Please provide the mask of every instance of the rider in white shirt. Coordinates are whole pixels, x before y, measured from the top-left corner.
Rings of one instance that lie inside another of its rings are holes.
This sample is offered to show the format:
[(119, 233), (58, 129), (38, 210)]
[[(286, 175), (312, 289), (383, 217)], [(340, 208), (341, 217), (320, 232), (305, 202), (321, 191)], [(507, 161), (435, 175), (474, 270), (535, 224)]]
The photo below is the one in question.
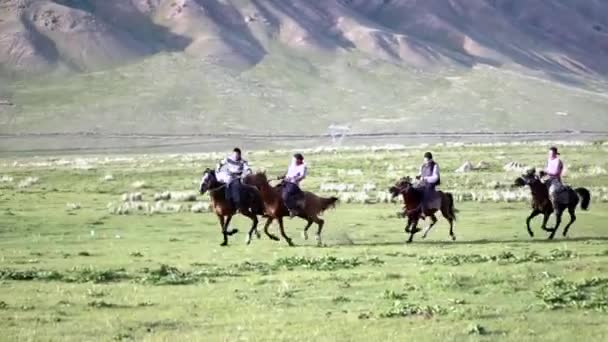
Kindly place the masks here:
[(293, 156), (293, 160), (285, 176), (283, 177), (284, 181), (282, 189), (282, 198), (290, 213), (290, 218), (298, 215), (302, 209), (298, 202), (303, 193), (299, 186), (300, 182), (307, 176), (307, 167), (304, 162), (304, 158), (301, 153), (297, 153)]

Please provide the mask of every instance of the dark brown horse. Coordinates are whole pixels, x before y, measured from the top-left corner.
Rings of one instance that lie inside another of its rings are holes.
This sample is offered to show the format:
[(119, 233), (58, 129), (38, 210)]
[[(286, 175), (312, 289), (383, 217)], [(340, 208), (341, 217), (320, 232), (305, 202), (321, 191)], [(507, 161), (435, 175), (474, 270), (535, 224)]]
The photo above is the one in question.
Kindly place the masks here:
[[(274, 187), (270, 185), (266, 175), (263, 171), (258, 173), (249, 175), (244, 178), (244, 183), (257, 187), (260, 191), (265, 208), (265, 213), (268, 217), (264, 227), (264, 231), (268, 237), (274, 240), (280, 240), (276, 237), (268, 232), (268, 228), (275, 218), (278, 222), (281, 235), (287, 242), (291, 246), (293, 246), (293, 242), (285, 233), (283, 221), (284, 217), (289, 216), (289, 212), (287, 208), (284, 204), (281, 195), (281, 184)], [(316, 195), (310, 192), (304, 191), (304, 200), (301, 212), (298, 216), (308, 222), (304, 229), (303, 234), (304, 238), (308, 239), (307, 231), (313, 223), (317, 223), (318, 229), (316, 235), (318, 245), (322, 245), (321, 234), (324, 224), (324, 220), (319, 217), (323, 212), (329, 208), (334, 207), (339, 198), (335, 197), (325, 198)]]
[[(522, 187), (528, 185), (531, 191), (532, 197), (532, 212), (526, 220), (527, 229), (530, 236), (534, 236), (530, 226), (530, 221), (538, 215), (543, 214), (543, 220), (541, 229), (551, 233), (548, 239), (553, 239), (560, 225), (563, 212), (568, 209), (570, 220), (564, 229), (563, 236), (566, 237), (570, 227), (576, 220), (575, 210), (580, 201), (582, 210), (588, 210), (591, 198), (590, 193), (587, 189), (582, 187), (574, 189), (567, 187), (557, 195), (557, 204), (555, 209), (550, 198), (548, 186), (542, 182), (542, 171), (538, 176), (533, 168), (525, 174), (515, 180), (514, 186)], [(546, 226), (552, 212), (556, 214), (555, 228), (547, 228)]]
[(226, 184), (218, 181), (215, 171), (210, 169), (206, 169), (202, 177), (199, 190), (201, 194), (209, 191), (213, 209), (219, 220), (223, 236), (223, 241), (220, 246), (226, 246), (228, 243), (228, 236), (234, 235), (239, 230), (235, 229), (228, 230), (230, 222), (235, 214), (239, 213), (251, 219), (253, 223), (248, 234), (247, 244), (251, 243), (252, 234), (255, 232), (259, 239), (259, 233), (257, 230), (258, 220), (257, 215), (263, 215), (263, 205), (259, 191), (255, 187), (243, 185), (243, 194), (241, 200), (241, 208), (236, 208), (226, 199), (225, 192), (225, 188)]
[[(407, 217), (407, 223), (405, 228), (405, 232), (410, 234), (407, 244), (412, 242), (414, 235), (421, 230), (417, 226), (422, 214), (413, 209), (418, 208), (422, 199), (422, 190), (415, 187), (412, 183), (410, 177), (406, 177), (401, 179), (393, 186), (389, 188), (389, 192), (392, 194), (393, 198), (397, 196), (402, 195), (404, 206), (403, 216)], [(438, 222), (435, 214), (439, 209), (450, 225), (450, 229), (449, 234), (453, 241), (456, 239), (453, 229), (457, 211), (455, 208), (452, 194), (447, 192), (437, 191), (438, 201), (440, 201), (439, 206), (429, 205), (423, 214), (431, 219), (431, 224), (424, 229), (423, 240), (427, 236), (433, 226)]]

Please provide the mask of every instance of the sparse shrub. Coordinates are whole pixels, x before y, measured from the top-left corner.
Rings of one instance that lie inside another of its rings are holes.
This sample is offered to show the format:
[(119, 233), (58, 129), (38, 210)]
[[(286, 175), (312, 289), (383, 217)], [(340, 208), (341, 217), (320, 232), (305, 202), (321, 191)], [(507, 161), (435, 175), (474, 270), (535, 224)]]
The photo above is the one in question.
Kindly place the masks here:
[(407, 299), (407, 294), (405, 293), (399, 293), (392, 290), (385, 290), (382, 295), (382, 298), (386, 299), (395, 300), (403, 300)]
[(578, 282), (568, 281), (560, 277), (548, 280), (541, 289), (537, 291), (537, 297), (541, 299), (547, 308), (554, 310), (571, 307), (573, 308), (588, 309), (604, 312), (608, 312), (608, 278), (600, 278), (596, 277)]
[(410, 316), (423, 316), (427, 318), (430, 318), (434, 316), (447, 314), (448, 311), (444, 308), (440, 306), (436, 305), (432, 306), (426, 305), (421, 306), (419, 305), (407, 303), (403, 303), (399, 301), (396, 301), (392, 308), (380, 314), (381, 319), (382, 318), (409, 317)]
[(154, 201), (159, 201), (164, 200), (162, 201), (167, 201), (171, 199), (171, 192), (167, 191), (160, 193), (156, 193), (153, 198), (154, 198)]
[(478, 324), (471, 324), (467, 329), (467, 333), (471, 335), (487, 335), (488, 333), (487, 329), (482, 326)]
[(332, 299), (332, 302), (336, 304), (339, 303), (347, 303), (351, 301), (350, 299), (344, 296), (337, 296)]
[(339, 269), (350, 269), (361, 265), (363, 263), (357, 258), (339, 258), (332, 256), (325, 256), (317, 258), (313, 258), (295, 256), (291, 257), (278, 258), (275, 263), (275, 267), (283, 267), (289, 269), (300, 267), (321, 271), (331, 271)]

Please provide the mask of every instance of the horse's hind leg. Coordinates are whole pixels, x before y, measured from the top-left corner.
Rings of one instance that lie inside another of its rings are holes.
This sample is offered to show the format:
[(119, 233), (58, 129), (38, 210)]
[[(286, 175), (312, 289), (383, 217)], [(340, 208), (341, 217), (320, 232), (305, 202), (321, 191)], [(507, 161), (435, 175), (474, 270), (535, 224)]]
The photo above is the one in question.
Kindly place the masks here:
[(264, 226), (264, 232), (271, 240), (275, 241), (279, 241), (280, 239), (276, 236), (270, 233), (268, 229), (271, 224), (273, 220), (273, 218), (269, 217), (266, 222)]
[(568, 210), (570, 216), (570, 220), (568, 224), (565, 227), (563, 232), (563, 236), (566, 237), (569, 229), (572, 224), (576, 221), (576, 215), (575, 213), (576, 207), (569, 207)]
[[(542, 212), (536, 209), (532, 211), (532, 212), (528, 217), (526, 220), (526, 224), (528, 233), (529, 233), (530, 237), (534, 237), (534, 234), (532, 230), (531, 231), (530, 223), (533, 218), (537, 216)], [(546, 221), (543, 226), (546, 225)]]
[(449, 234), (452, 240), (455, 241), (456, 237), (454, 233), (454, 223), (456, 219), (454, 203), (453, 199), (450, 195), (450, 197), (445, 196), (449, 199), (447, 201), (443, 200), (442, 199), (441, 211), (442, 215), (448, 222), (450, 226)]
[(557, 212), (555, 213), (556, 215), (556, 221), (555, 226), (551, 231), (551, 233), (548, 239), (553, 239), (561, 223), (562, 213), (563, 215), (564, 208), (559, 208)]
[(279, 225), (281, 235), (286, 241), (290, 246), (294, 246), (294, 245), (291, 239), (286, 234), (284, 229), (283, 218), (281, 217), (277, 218)]
[(248, 246), (251, 242), (254, 232), (257, 232), (258, 219), (256, 215), (252, 212), (250, 211), (246, 211), (241, 213), (245, 216), (246, 216), (252, 220), (252, 225), (248, 233), (246, 243)]
[(314, 217), (314, 222), (318, 225), (318, 229), (316, 235), (317, 244), (318, 246), (322, 246), (322, 244), (321, 233), (325, 222), (324, 221), (324, 220), (318, 217)]
[(443, 217), (444, 216), (448, 222), (450, 226), (449, 234), (453, 242), (454, 241), (456, 240), (456, 237), (454, 231), (454, 222), (455, 220), (453, 216), (449, 215), (446, 216), (444, 213)]
[(455, 242), (456, 238), (454, 231), (454, 222), (453, 218), (447, 218), (448, 221), (450, 226), (449, 234), (453, 242), (454, 240)]
[(425, 239), (430, 231), (437, 222), (437, 219), (435, 215), (433, 214), (431, 214), (430, 217), (432, 222), (425, 228), (423, 234), (422, 238)]
[(308, 240), (308, 230), (311, 226), (313, 224), (313, 220), (306, 218), (307, 222), (307, 224), (304, 228), (302, 235), (304, 239), (304, 240)]

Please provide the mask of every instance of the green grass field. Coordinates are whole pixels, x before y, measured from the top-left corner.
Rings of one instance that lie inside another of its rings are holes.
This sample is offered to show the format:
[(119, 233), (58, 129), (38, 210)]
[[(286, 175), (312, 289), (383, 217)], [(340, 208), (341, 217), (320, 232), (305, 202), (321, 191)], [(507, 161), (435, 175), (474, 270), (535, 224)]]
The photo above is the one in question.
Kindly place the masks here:
[[(601, 197), (608, 182), (606, 144), (559, 146), (569, 166), (567, 182), (590, 188), (595, 197), (588, 212), (581, 211), (569, 237), (548, 241), (535, 220), (535, 238), (528, 237), (524, 223), (530, 205), (522, 201), (458, 201), (457, 241), (451, 242), (443, 219), (423, 242), (418, 234), (413, 244), (405, 245), (404, 220), (395, 217), (399, 203), (370, 204), (342, 203), (327, 213), (323, 248), (301, 238), (303, 220), (287, 220), (287, 232), (298, 246), (289, 248), (284, 241), (274, 242), (264, 237), (244, 245), (248, 222), (239, 216), (234, 225), (242, 231), (230, 240), (230, 247), (220, 247), (221, 237), (216, 218), (211, 213), (149, 213), (133, 211), (126, 215), (115, 215), (107, 208), (119, 206), (124, 192), (141, 192), (148, 203), (156, 192), (193, 190), (204, 167), (211, 166), (222, 154), (180, 155), (144, 155), (0, 159), (0, 340), (17, 341), (199, 340), (204, 341), (403, 341), (408, 340), (603, 341), (608, 338), (608, 206)], [(531, 165), (543, 165), (546, 145), (524, 144), (516, 146), (430, 146), (442, 166), (444, 189), (477, 192), (506, 190), (518, 173), (502, 171), (502, 165), (514, 160)], [(372, 182), (382, 191), (401, 175), (412, 175), (421, 158), (422, 147), (389, 151), (381, 149), (344, 150), (305, 153), (312, 172), (304, 187), (317, 192), (321, 184), (336, 182), (352, 184), (358, 192), (363, 184)], [(289, 160), (290, 151), (246, 155), (255, 167), (277, 175)], [(459, 174), (451, 172), (466, 160), (488, 162), (488, 170)]]

